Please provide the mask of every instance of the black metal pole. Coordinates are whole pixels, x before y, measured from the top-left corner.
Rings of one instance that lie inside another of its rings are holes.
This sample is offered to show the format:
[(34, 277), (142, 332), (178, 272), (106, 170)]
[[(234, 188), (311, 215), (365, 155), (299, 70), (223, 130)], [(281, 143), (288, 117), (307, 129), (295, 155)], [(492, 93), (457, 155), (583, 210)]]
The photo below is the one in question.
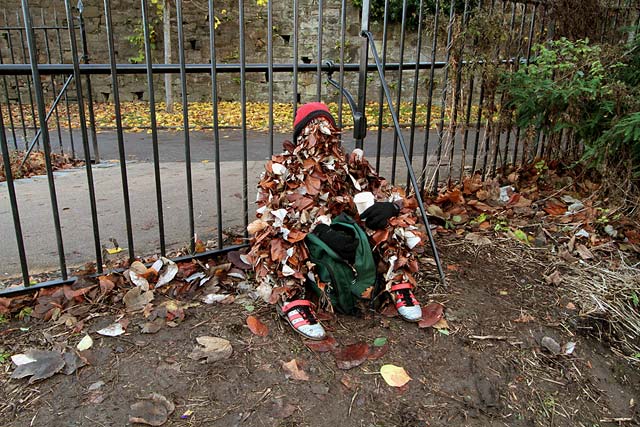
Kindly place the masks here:
[(210, 67), (212, 95), (212, 101), (213, 111), (212, 111), (214, 147), (215, 177), (216, 199), (217, 231), (217, 243), (218, 249), (222, 249), (223, 243), (222, 226), (223, 228), (222, 217), (221, 178), (220, 166), (220, 141), (218, 125), (218, 105), (217, 84), (216, 59), (215, 32), (214, 23), (215, 21), (214, 6), (213, 0), (209, 0), (209, 18), (210, 50)]
[(439, 256), (432, 233), (422, 198), (420, 188), (417, 181), (411, 164), (409, 160), (408, 153), (401, 131), (399, 122), (394, 110), (391, 98), (391, 94), (388, 86), (384, 78), (384, 74), (371, 32), (363, 32), (362, 35), (366, 37), (370, 42), (373, 57), (375, 61), (382, 86), (385, 92), (385, 95), (399, 141), (399, 144), (405, 160), (405, 162), (410, 173), (410, 179), (426, 230), (434, 258), (442, 284), (446, 284), (446, 278)]
[[(378, 128), (377, 133), (376, 156), (375, 166), (377, 171), (380, 169), (380, 163), (382, 144), (382, 133), (384, 109), (384, 91), (381, 84), (380, 88), (378, 104)], [(385, 0), (383, 25), (382, 46), (382, 62), (384, 75), (386, 76), (385, 70), (386, 66), (387, 56), (388, 18), (389, 0)]]
[[(267, 32), (267, 57), (268, 69), (267, 73), (268, 85), (268, 97), (269, 121), (268, 125), (269, 129), (269, 152), (271, 157), (274, 152), (274, 118), (273, 107), (274, 101), (273, 97), (274, 93), (273, 89), (273, 10), (272, 1), (269, 0), (267, 4), (267, 23), (268, 27)], [(214, 98), (213, 103), (217, 102)]]
[(185, 145), (185, 160), (188, 209), (189, 220), (190, 246), (192, 252), (195, 252), (195, 233), (194, 208), (191, 162), (190, 137), (189, 127), (188, 106), (188, 96), (185, 65), (185, 57), (183, 25), (182, 10), (182, 0), (176, 0), (178, 39), (178, 49), (180, 69), (180, 79), (182, 95), (182, 106), (183, 122)]
[[(346, 0), (341, 0), (341, 19), (340, 42), (340, 66), (339, 82), (340, 88), (344, 87), (344, 65), (346, 32)], [(343, 91), (339, 89), (338, 116), (338, 125), (342, 130), (343, 124), (343, 106), (344, 98)]]
[[(75, 158), (75, 147), (72, 127), (70, 114), (68, 94), (65, 89), (64, 93), (65, 105), (65, 109), (67, 120), (68, 132), (69, 134), (72, 157)], [(59, 51), (59, 60), (62, 64), (64, 61), (61, 37), (60, 33), (60, 29), (56, 29), (56, 38)], [(57, 28), (59, 26), (59, 22), (57, 12), (54, 8), (54, 21)], [(77, 82), (82, 82), (78, 75)]]
[(29, 286), (30, 283), (28, 267), (26, 256), (18, 206), (11, 168), (10, 155), (6, 138), (2, 110), (0, 105), (0, 145), (5, 173), (7, 189), (9, 194), (9, 198), (14, 226), (14, 229), (20, 262), (23, 281), (25, 287)]
[(57, 197), (51, 161), (51, 151), (49, 133), (45, 117), (45, 107), (42, 83), (37, 65), (38, 61), (37, 49), (35, 41), (35, 34), (33, 33), (31, 17), (29, 9), (28, 0), (21, 0), (23, 14), (31, 69), (32, 69), (32, 78), (36, 100), (43, 144), (44, 153), (49, 189), (50, 198), (54, 224), (59, 261), (62, 278), (67, 280), (67, 273), (63, 242)]
[(316, 99), (319, 103), (321, 101), (322, 91), (322, 53), (323, 31), (323, 0), (318, 0), (318, 19), (317, 42), (317, 68)]
[(293, 98), (292, 109), (293, 113), (292, 124), (295, 117), (297, 111), (298, 95), (298, 75), (299, 49), (298, 45), (299, 23), (299, 7), (298, 0), (293, 0), (293, 15), (294, 19), (293, 26), (293, 62), (292, 60), (293, 68), (292, 94)]
[[(64, 152), (62, 137), (62, 134), (58, 109), (57, 106), (53, 109), (54, 113), (57, 132), (58, 137), (59, 141), (59, 145), (61, 154), (65, 153)], [(47, 63), (51, 64), (51, 55), (47, 29), (43, 29), (43, 36), (45, 44), (45, 48)], [(50, 75), (53, 98), (57, 98), (57, 91), (56, 86), (55, 75)], [(46, 20), (43, 7), (41, 10), (41, 19), (44, 27), (46, 27)]]
[[(20, 90), (20, 86), (18, 76), (14, 76), (14, 80), (16, 87), (16, 92), (19, 111), (23, 133), (23, 142), (26, 146), (28, 138), (26, 128), (26, 122), (23, 109), (22, 98)], [(8, 29), (6, 32), (6, 37), (9, 50), (10, 58), (11, 62), (15, 64), (15, 56), (14, 49), (12, 41), (11, 33)], [(8, 27), (8, 20), (6, 14), (6, 10), (3, 9), (3, 18), (4, 22)]]
[[(29, 97), (30, 103), (29, 103), (34, 132), (37, 130), (35, 110), (32, 89), (31, 72), (30, 67), (27, 74), (27, 86)], [(23, 63), (27, 64), (28, 62), (25, 44), (23, 34), (24, 28), (19, 28), (21, 50), (22, 54)], [(20, 25), (20, 16), (18, 11), (16, 11), (16, 16), (17, 24)], [(39, 148), (39, 141), (38, 146)]]
[(247, 117), (246, 106), (247, 102), (246, 87), (246, 67), (245, 34), (244, 0), (238, 0), (239, 12), (239, 43), (240, 65), (240, 81), (241, 115), (242, 137), (243, 150), (242, 153), (242, 188), (243, 214), (244, 236), (248, 238), (248, 175), (247, 166), (248, 156), (247, 133)]
[(447, 40), (445, 60), (446, 66), (444, 70), (444, 79), (442, 92), (440, 118), (437, 131), (438, 135), (437, 160), (437, 164), (432, 190), (436, 194), (439, 181), (441, 162), (443, 143), (444, 124), (445, 120), (446, 107), (448, 87), (448, 77), (452, 44), (452, 36), (454, 17), (454, 10), (455, 2), (452, 1), (450, 6), (449, 21), (447, 33)]
[(166, 247), (163, 208), (162, 190), (160, 170), (160, 164), (157, 125), (157, 120), (155, 98), (155, 91), (152, 70), (152, 57), (149, 31), (148, 6), (146, 0), (141, 0), (141, 5), (144, 45), (145, 51), (145, 63), (147, 67), (147, 82), (149, 102), (152, 143), (153, 160), (158, 224), (160, 251), (162, 256), (166, 256)]
[[(403, 8), (402, 13), (401, 24), (400, 47), (400, 56), (399, 61), (401, 66), (398, 72), (397, 81), (396, 115), (400, 117), (401, 110), (402, 90), (403, 73), (402, 69), (402, 65), (404, 61), (404, 52), (405, 36), (406, 24), (407, 4), (407, 0), (403, 0), (402, 6)], [(396, 173), (397, 155), (398, 135), (394, 133), (392, 161), (391, 183), (395, 184)]]
[[(91, 137), (95, 163), (99, 163), (100, 159), (98, 142), (96, 129), (93, 96), (91, 77), (90, 74), (86, 74), (85, 80), (87, 88), (87, 99)], [(89, 65), (88, 45), (86, 37), (86, 32), (84, 23), (83, 12), (84, 9), (82, 0), (79, 0), (77, 6), (79, 13), (78, 18), (82, 52), (82, 62)], [(72, 23), (67, 23), (67, 25), (73, 25), (73, 21)]]
[[(420, 0), (418, 16), (418, 29), (417, 31), (418, 37), (416, 49), (416, 65), (414, 72), (414, 81), (412, 97), (412, 109), (410, 129), (409, 158), (413, 165), (413, 157), (415, 136), (417, 101), (419, 78), (419, 68), (417, 64), (419, 65), (422, 46), (422, 26), (423, 4), (423, 0)], [(410, 178), (407, 172), (406, 183), (406, 187), (409, 188), (410, 184)]]
[(420, 187), (423, 191), (426, 185), (426, 175), (429, 145), (431, 122), (433, 98), (435, 67), (435, 62), (437, 46), (437, 40), (440, 5), (440, 0), (435, 0), (435, 6), (434, 21), (432, 41), (429, 80), (426, 111), (425, 128), (424, 146), (422, 166), (423, 174), (422, 172)]
[[(92, 169), (88, 135), (86, 126), (83, 93), (81, 84), (76, 84), (76, 92), (81, 133), (88, 187), (94, 242), (94, 246), (96, 257), (96, 266), (98, 273), (102, 273), (102, 253), (99, 228), (95, 190)], [(75, 36), (75, 30), (73, 25), (68, 25), (72, 61), (74, 68), (74, 78), (76, 82), (80, 82), (80, 76), (78, 52)], [(65, 9), (68, 22), (73, 22), (72, 13), (72, 7), (69, 0), (65, 0)]]
[[(360, 61), (358, 87), (358, 111), (362, 113), (364, 118), (366, 106), (367, 70), (369, 45), (369, 38), (363, 38), (360, 49)], [(370, 0), (362, 0), (361, 30), (363, 32), (369, 32)], [(355, 144), (356, 148), (363, 149), (364, 136), (356, 139)]]
[(118, 73), (116, 67), (115, 47), (112, 21), (110, 0), (104, 0), (105, 18), (109, 56), (111, 72), (111, 82), (112, 88), (118, 145), (118, 149), (120, 166), (125, 217), (127, 238), (129, 254), (129, 259), (133, 260), (135, 256), (131, 214), (130, 199), (128, 185), (128, 181), (126, 163), (126, 157), (123, 132), (121, 110), (119, 92)]

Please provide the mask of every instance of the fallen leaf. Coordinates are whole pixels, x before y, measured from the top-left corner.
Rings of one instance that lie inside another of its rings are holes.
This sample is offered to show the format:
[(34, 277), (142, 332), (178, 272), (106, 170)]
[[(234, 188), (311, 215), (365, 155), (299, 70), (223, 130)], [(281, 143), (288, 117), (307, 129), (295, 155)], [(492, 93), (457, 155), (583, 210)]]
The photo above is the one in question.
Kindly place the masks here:
[(582, 244), (577, 244), (575, 249), (579, 256), (584, 260), (588, 260), (594, 258), (593, 254), (591, 252), (587, 247)]
[(175, 277), (179, 270), (178, 266), (172, 261), (164, 257), (161, 258), (163, 264), (162, 268), (159, 272), (159, 277), (155, 287), (160, 287), (165, 285), (171, 282)]
[(227, 254), (227, 259), (236, 267), (242, 270), (248, 270), (252, 268), (252, 265), (245, 262), (242, 258), (242, 254), (238, 251), (232, 251)]
[(256, 317), (251, 315), (247, 317), (246, 322), (249, 328), (254, 335), (261, 336), (263, 337), (268, 335), (269, 331), (268, 327)]
[(564, 215), (567, 210), (567, 206), (562, 202), (554, 198), (548, 200), (545, 204), (543, 208), (544, 211), (553, 216)]
[(370, 352), (367, 357), (368, 360), (377, 360), (383, 357), (388, 352), (389, 348), (389, 347), (388, 343), (386, 343), (381, 346), (375, 346), (371, 348)]
[(345, 347), (335, 352), (334, 355), (338, 368), (345, 370), (351, 369), (360, 365), (365, 361), (366, 361), (370, 351), (370, 348), (368, 344), (363, 342), (359, 342)]
[(327, 336), (325, 339), (320, 341), (304, 340), (305, 345), (312, 350), (320, 353), (333, 351), (338, 345), (337, 341), (332, 336)]
[(154, 294), (151, 290), (143, 292), (141, 288), (135, 287), (130, 290), (124, 295), (123, 300), (125, 304), (127, 312), (131, 312), (141, 310), (150, 302), (154, 299)]
[(567, 304), (565, 308), (569, 310), (575, 310), (576, 308), (575, 304), (571, 302), (567, 303)]
[(547, 276), (544, 276), (545, 280), (547, 284), (560, 285), (561, 281), (562, 283), (562, 278), (560, 272), (557, 270), (551, 274)]
[(308, 381), (309, 377), (307, 373), (299, 366), (296, 359), (292, 359), (291, 361), (287, 362), (281, 362), (282, 366), (285, 373), (285, 377), (291, 379), (304, 381)]
[(465, 236), (465, 240), (467, 240), (473, 243), (474, 244), (479, 246), (491, 244), (491, 240), (485, 236), (482, 235), (477, 233), (469, 233)]
[(130, 406), (131, 414), (129, 418), (129, 423), (140, 423), (155, 426), (160, 426), (164, 424), (175, 409), (175, 405), (165, 397), (157, 393), (152, 393), (151, 395), (135, 403)]
[(78, 368), (85, 366), (85, 361), (80, 358), (75, 352), (67, 352), (63, 354), (63, 359), (65, 363), (64, 370), (64, 375), (70, 375), (74, 373)]
[(445, 318), (440, 318), (433, 326), (434, 329), (443, 330), (448, 329), (449, 327), (448, 323)]
[(408, 383), (411, 379), (407, 373), (404, 368), (396, 366), (391, 364), (386, 364), (388, 365), (383, 365), (380, 369), (380, 373), (387, 384), (394, 387), (401, 387)]
[(88, 350), (88, 349), (92, 347), (93, 343), (93, 340), (87, 333), (80, 341), (77, 345), (76, 348), (80, 351)]
[(233, 352), (232, 344), (227, 340), (222, 338), (206, 336), (196, 337), (196, 341), (203, 347), (196, 347), (189, 355), (190, 359), (198, 360), (206, 358), (206, 363), (212, 363), (216, 361), (229, 358)]
[(387, 343), (388, 339), (385, 337), (379, 337), (374, 340), (373, 344), (375, 347), (379, 347), (383, 346)]
[(143, 325), (141, 329), (141, 333), (149, 334), (153, 334), (158, 332), (166, 323), (165, 319), (160, 317), (159, 317), (150, 322), (147, 322)]
[(116, 248), (106, 248), (107, 253), (111, 255), (117, 254), (123, 251), (123, 248), (118, 247)]
[(97, 331), (97, 333), (101, 335), (113, 337), (117, 336), (122, 335), (125, 331), (121, 323), (120, 322), (116, 322), (102, 329)]
[(437, 303), (431, 303), (422, 307), (422, 318), (418, 324), (418, 328), (427, 328), (433, 326), (442, 318), (444, 309), (444, 305)]
[(23, 361), (30, 359), (33, 361), (18, 365), (10, 377), (16, 379), (32, 376), (29, 380), (29, 385), (39, 380), (48, 378), (61, 371), (65, 364), (62, 354), (55, 351), (46, 351), (34, 349), (26, 352), (20, 359)]
[(541, 341), (541, 345), (550, 352), (555, 355), (559, 354), (561, 351), (561, 347), (553, 338), (546, 336), (544, 337), (543, 337)]
[(529, 314), (523, 313), (521, 313), (519, 317), (515, 319), (514, 318), (514, 322), (519, 323), (528, 323), (532, 321), (535, 321), (535, 317)]

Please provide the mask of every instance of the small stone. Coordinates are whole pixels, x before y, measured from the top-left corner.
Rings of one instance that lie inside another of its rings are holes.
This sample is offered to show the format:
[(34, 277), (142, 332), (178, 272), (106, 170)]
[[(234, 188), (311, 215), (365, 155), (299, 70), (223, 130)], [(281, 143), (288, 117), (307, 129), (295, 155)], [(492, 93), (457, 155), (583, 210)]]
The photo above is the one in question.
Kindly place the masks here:
[(561, 351), (561, 347), (559, 343), (552, 338), (547, 336), (544, 336), (541, 341), (541, 345), (545, 348), (550, 352), (555, 355), (559, 354)]

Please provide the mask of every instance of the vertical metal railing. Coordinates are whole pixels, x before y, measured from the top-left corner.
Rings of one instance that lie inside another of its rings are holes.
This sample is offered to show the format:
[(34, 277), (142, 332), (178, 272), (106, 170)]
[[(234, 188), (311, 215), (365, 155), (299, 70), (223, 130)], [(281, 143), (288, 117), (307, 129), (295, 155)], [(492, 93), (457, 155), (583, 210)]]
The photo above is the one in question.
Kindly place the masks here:
[[(102, 273), (103, 269), (103, 264), (97, 206), (94, 181), (92, 168), (88, 134), (86, 124), (84, 105), (84, 97), (82, 89), (79, 59), (74, 25), (70, 24), (68, 27), (71, 55), (73, 63), (73, 76), (75, 80), (76, 93), (79, 119), (87, 180), (90, 209), (91, 211), (92, 231), (94, 242), (94, 246), (96, 261), (96, 269), (98, 273)], [(69, 0), (65, 0), (65, 7), (67, 22), (73, 23), (72, 11), (72, 7)]]
[[(239, 32), (237, 61), (217, 58), (214, 0), (208, 0), (209, 62), (201, 65), (187, 62), (184, 15), (192, 12), (180, 0), (176, 1), (179, 60), (177, 64), (154, 64), (148, 0), (140, 0), (145, 63), (137, 65), (117, 63), (119, 35), (114, 33), (118, 24), (112, 21), (110, 0), (104, 0), (104, 16), (99, 31), (106, 30), (107, 46), (104, 59), (96, 56), (89, 65), (87, 36), (80, 1), (75, 9), (65, 0), (66, 18), (40, 13), (41, 26), (33, 26), (27, 0), (22, 0), (22, 15), (12, 27), (3, 11), (4, 34), (0, 62), (2, 108), (2, 154), (21, 147), (19, 140), (39, 142), (45, 153), (48, 188), (56, 237), (55, 242), (61, 278), (68, 279), (60, 216), (51, 160), (51, 126), (69, 128), (69, 134), (57, 133), (61, 147), (75, 154), (74, 138), (82, 142), (89, 200), (86, 221), (91, 223), (97, 268), (100, 272), (103, 264), (100, 226), (106, 213), (99, 209), (94, 178), (97, 173), (91, 158), (99, 159), (91, 77), (101, 73), (110, 77), (115, 127), (114, 140), (121, 184), (115, 194), (123, 198), (126, 233), (130, 259), (149, 250), (138, 233), (128, 191), (138, 185), (127, 159), (131, 139), (124, 127), (120, 96), (129, 74), (145, 74), (149, 106), (149, 142), (155, 191), (160, 254), (167, 255), (172, 251), (164, 211), (172, 196), (163, 186), (160, 147), (165, 145), (156, 108), (154, 77), (161, 73), (180, 74), (187, 200), (188, 204), (190, 251), (195, 250), (194, 185), (198, 185), (191, 149), (196, 150), (196, 133), (191, 131), (193, 106), (189, 102), (192, 73), (210, 77), (212, 110), (210, 148), (214, 163), (214, 205), (209, 213), (218, 253), (230, 249), (223, 239), (223, 199), (231, 195), (222, 183), (226, 165), (221, 158), (221, 149), (226, 148), (219, 120), (219, 99), (234, 97), (239, 101), (241, 149), (237, 150), (242, 172), (241, 206), (232, 212), (245, 231), (249, 220), (249, 153), (255, 161), (255, 152), (249, 152), (248, 100), (253, 97), (254, 81), (248, 82), (249, 73), (266, 75), (264, 91), (256, 96), (268, 100), (268, 126), (264, 133), (264, 153), (274, 154), (275, 103), (282, 100), (280, 75), (290, 76), (285, 97), (295, 113), (302, 93), (308, 100), (338, 101), (338, 124), (351, 125), (343, 117), (344, 92), (324, 93), (321, 73), (337, 71), (330, 55), (339, 55), (339, 87), (357, 88), (357, 111), (368, 112), (367, 92), (380, 83), (380, 93), (371, 104), (378, 106), (377, 117), (368, 117), (371, 126), (378, 126), (376, 138), (372, 138), (371, 147), (375, 145), (376, 167), (391, 165), (391, 180), (406, 173), (396, 165), (399, 145), (407, 168), (407, 186), (416, 189), (419, 197), (438, 188), (439, 181), (455, 176), (461, 180), (470, 172), (497, 174), (501, 168), (525, 163), (540, 155), (551, 158), (560, 150), (545, 133), (532, 138), (509, 118), (495, 121), (492, 117), (508, 101), (505, 94), (491, 86), (487, 69), (514, 70), (531, 62), (533, 45), (545, 37), (550, 18), (545, 6), (536, 2), (507, 1), (419, 2), (417, 13), (409, 13), (407, 0), (397, 22), (391, 22), (390, 0), (385, 0), (380, 22), (369, 25), (371, 2), (364, 0), (360, 26), (365, 37), (350, 36), (347, 25), (352, 8), (346, 0), (320, 0), (308, 11), (300, 0), (285, 5), (271, 1), (266, 6), (266, 55), (246, 41), (245, 27), (255, 17), (249, 9), (258, 5), (237, 1), (238, 21), (227, 19), (222, 25)], [(20, 187), (14, 187), (15, 176), (8, 174), (7, 182), (22, 276), (27, 285), (30, 276), (27, 261), (30, 246), (23, 239), (18, 204)], [(506, 36), (500, 46), (481, 46), (477, 38), (466, 35), (466, 28), (475, 16), (491, 16)], [(234, 94), (217, 80), (221, 73), (239, 76), (240, 92)], [(284, 19), (293, 19), (292, 40), (284, 37), (284, 49), (276, 33)], [(608, 24), (638, 19), (632, 12), (627, 19), (618, 8), (609, 13)], [(566, 133), (559, 137), (565, 151), (580, 149)], [(408, 169), (416, 156), (422, 154), (422, 167), (419, 176)], [(327, 32), (339, 7), (339, 31)], [(410, 104), (410, 122), (399, 123), (405, 105)], [(393, 135), (385, 128), (384, 113), (391, 114)], [(407, 145), (403, 138), (401, 124), (411, 126)], [(70, 49), (63, 45), (64, 28), (69, 32)], [(317, 20), (317, 28), (300, 22), (301, 18)], [(376, 43), (381, 42), (380, 58), (370, 28), (374, 28)], [(423, 144), (416, 143), (421, 129), (425, 132)], [(405, 46), (416, 46), (415, 54), (405, 52)], [(48, 117), (55, 119), (57, 110), (64, 116), (47, 124)], [(78, 123), (69, 113), (77, 107)], [(394, 80), (393, 93), (384, 79)], [(363, 135), (355, 145), (363, 147)], [(91, 33), (95, 21), (88, 21)], [(437, 133), (437, 145), (430, 141)], [(437, 132), (430, 135), (434, 122)], [(606, 38), (614, 37), (607, 29)]]
[(115, 52), (115, 37), (113, 31), (113, 26), (111, 12), (111, 4), (110, 0), (104, 0), (105, 21), (107, 37), (109, 61), (111, 77), (114, 113), (116, 124), (116, 128), (118, 151), (118, 156), (120, 165), (122, 192), (124, 207), (125, 220), (129, 259), (133, 260), (135, 256), (132, 221), (128, 179), (125, 146), (120, 100), (118, 75)]
[(68, 276), (59, 211), (58, 201), (53, 173), (53, 167), (51, 161), (51, 151), (48, 126), (46, 121), (45, 104), (41, 78), (38, 66), (38, 55), (35, 37), (28, 0), (21, 0), (25, 30), (29, 54), (29, 60), (36, 104), (37, 104), (39, 122), (41, 133), (49, 192), (56, 239), (57, 250), (59, 261), (60, 273), (64, 281)]
[(148, 5), (146, 0), (141, 0), (141, 7), (146, 69), (150, 119), (152, 143), (152, 150), (157, 212), (160, 252), (162, 256), (166, 256), (166, 246), (163, 207), (162, 189), (158, 140), (157, 117), (155, 98), (155, 89), (153, 79), (151, 46), (149, 30)]

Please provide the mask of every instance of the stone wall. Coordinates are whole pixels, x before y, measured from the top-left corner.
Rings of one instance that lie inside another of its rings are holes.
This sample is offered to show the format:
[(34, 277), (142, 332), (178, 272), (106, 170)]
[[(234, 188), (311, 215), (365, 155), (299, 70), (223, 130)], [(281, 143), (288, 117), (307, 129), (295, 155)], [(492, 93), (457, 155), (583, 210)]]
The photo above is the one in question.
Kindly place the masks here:
[[(209, 29), (206, 0), (185, 0), (183, 4), (185, 57), (188, 63), (209, 63)], [(127, 39), (140, 28), (140, 2), (133, 0), (111, 0), (117, 61), (125, 64), (138, 55), (138, 48)], [(220, 21), (216, 31), (216, 55), (219, 63), (239, 63), (238, 2), (216, 2), (216, 15)], [(254, 0), (246, 0), (245, 5), (245, 42), (247, 63), (267, 63), (267, 6), (258, 6)], [(84, 11), (89, 55), (91, 63), (108, 63), (108, 54), (103, 2), (99, 0), (84, 0)], [(293, 59), (293, 3), (277, 1), (273, 5), (274, 26), (273, 53), (274, 63), (291, 63)], [(317, 0), (300, 0), (299, 61), (316, 64), (318, 11)], [(323, 25), (322, 59), (339, 63), (340, 45), (340, 1), (325, 1)], [(360, 11), (348, 0), (345, 51), (345, 62), (357, 63), (359, 59), (360, 35)], [(119, 77), (120, 100), (148, 100), (146, 75), (128, 75)], [(41, 9), (48, 25), (52, 25), (54, 13), (64, 22), (64, 1), (31, 0), (30, 5), (35, 26), (42, 24)], [(209, 74), (190, 74), (188, 78), (188, 97), (190, 101), (209, 101), (211, 92)], [(247, 73), (247, 97), (249, 101), (266, 101), (268, 94), (266, 73)], [(224, 73), (218, 75), (219, 83), (218, 92), (220, 100), (238, 100), (240, 95), (240, 75)], [(292, 98), (292, 73), (274, 73), (274, 95), (276, 102), (290, 102)], [(317, 75), (313, 73), (299, 73), (298, 91), (301, 102), (315, 100)], [(98, 101), (112, 101), (111, 79), (109, 75), (92, 76), (94, 99)], [(398, 24), (389, 27), (388, 61), (397, 61), (399, 57), (400, 31)], [(161, 16), (157, 15), (158, 21), (155, 27), (156, 45), (153, 55), (154, 62), (163, 62)], [(9, 25), (16, 25), (16, 11), (21, 13), (20, 0), (4, 0), (3, 5), (7, 13)], [(405, 61), (415, 60), (416, 31), (407, 31), (405, 43)], [(171, 1), (173, 63), (178, 62), (178, 48), (175, 3)], [(403, 98), (409, 101), (413, 88), (413, 71), (405, 71), (403, 77)], [(377, 100), (379, 87), (376, 73), (369, 73), (369, 100)], [(337, 100), (338, 91), (323, 82), (322, 97), (324, 101)], [(357, 73), (347, 73), (344, 84), (355, 96), (357, 91)], [(162, 74), (154, 78), (157, 101), (164, 100), (164, 80)], [(61, 31), (64, 61), (71, 62), (67, 33)], [(46, 62), (43, 30), (38, 30), (37, 35), (41, 62)], [(58, 58), (57, 44), (54, 31), (49, 31), (48, 36), (55, 64)], [(179, 102), (181, 95), (178, 74), (173, 76), (174, 99)], [(420, 95), (424, 96), (427, 83), (428, 72), (420, 72)], [(424, 35), (422, 61), (426, 60), (429, 53), (429, 35)], [(382, 29), (380, 23), (371, 23), (377, 41), (382, 39)], [(393, 92), (397, 86), (398, 72), (391, 72), (389, 80)], [(9, 55), (6, 39), (0, 41), (5, 62)], [(18, 33), (14, 31), (12, 35), (14, 48), (19, 44)], [(377, 42), (378, 51), (381, 52), (381, 42)], [(19, 54), (15, 62), (21, 62)]]

